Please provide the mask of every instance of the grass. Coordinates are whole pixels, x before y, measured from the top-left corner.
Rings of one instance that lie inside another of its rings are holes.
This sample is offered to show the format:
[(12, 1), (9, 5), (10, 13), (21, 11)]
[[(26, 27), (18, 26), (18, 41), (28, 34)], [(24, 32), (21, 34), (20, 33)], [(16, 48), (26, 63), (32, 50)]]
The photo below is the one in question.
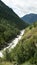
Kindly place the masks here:
[(0, 62), (0, 65), (13, 65), (13, 63), (7, 62)]
[[(37, 26), (35, 27), (33, 26), (30, 30), (29, 26), (27, 29), (26, 27), (25, 34), (23, 36), (21, 42), (22, 40), (24, 44), (25, 41), (26, 44), (24, 45), (30, 44), (30, 41), (32, 44), (33, 40), (36, 46), (37, 42)], [(32, 64), (28, 61), (27, 61), (24, 63), (20, 65), (35, 65), (37, 64)], [(36, 57), (37, 57), (37, 56), (36, 55)]]
[(26, 29), (25, 33), (22, 38), (23, 39), (26, 41), (26, 40), (31, 38), (32, 36), (36, 41), (37, 43), (37, 27), (32, 27), (32, 29), (29, 29), (29, 27), (27, 28)]
[(29, 62), (26, 62), (20, 65), (33, 65), (29, 63), (31, 62), (27, 61)]

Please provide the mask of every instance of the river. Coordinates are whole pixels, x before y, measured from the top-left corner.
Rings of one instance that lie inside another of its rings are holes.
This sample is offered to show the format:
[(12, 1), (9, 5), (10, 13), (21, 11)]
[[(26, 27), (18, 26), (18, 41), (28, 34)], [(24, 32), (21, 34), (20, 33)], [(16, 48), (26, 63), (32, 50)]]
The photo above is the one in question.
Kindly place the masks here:
[(9, 42), (9, 46), (0, 51), (0, 57), (3, 57), (3, 53), (1, 52), (3, 52), (7, 49), (11, 50), (13, 48), (18, 44), (19, 40), (21, 40), (22, 37), (25, 31), (26, 30), (22, 30), (21, 32), (20, 30), (20, 35), (16, 35), (18, 36), (10, 43)]

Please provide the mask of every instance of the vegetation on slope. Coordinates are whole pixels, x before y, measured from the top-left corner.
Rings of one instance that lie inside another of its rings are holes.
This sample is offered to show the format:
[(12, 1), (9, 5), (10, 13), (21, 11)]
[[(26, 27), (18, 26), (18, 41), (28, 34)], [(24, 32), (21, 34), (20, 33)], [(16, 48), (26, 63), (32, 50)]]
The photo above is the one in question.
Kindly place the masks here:
[[(13, 11), (12, 9), (7, 6), (2, 2), (0, 0), (0, 20), (4, 19), (4, 23), (10, 23), (12, 25), (13, 25), (18, 28), (21, 29), (25, 28), (27, 25), (27, 23), (23, 22)], [(5, 21), (6, 19), (6, 22)]]
[[(13, 62), (15, 63), (13, 64), (22, 65), (26, 65), (30, 64), (28, 65), (37, 65), (37, 22), (27, 28), (25, 29), (25, 33), (22, 38), (16, 46), (16, 47), (9, 52), (8, 51), (10, 50), (7, 49), (4, 54), (4, 60), (10, 62), (8, 61)], [(28, 64), (27, 64), (27, 63), (28, 63)]]
[(8, 44), (7, 42), (8, 42), (17, 36), (17, 34), (19, 34), (21, 32), (19, 31), (23, 29), (28, 25), (22, 21), (13, 11), (12, 9), (7, 6), (0, 0), (0, 50), (5, 47), (9, 45)]

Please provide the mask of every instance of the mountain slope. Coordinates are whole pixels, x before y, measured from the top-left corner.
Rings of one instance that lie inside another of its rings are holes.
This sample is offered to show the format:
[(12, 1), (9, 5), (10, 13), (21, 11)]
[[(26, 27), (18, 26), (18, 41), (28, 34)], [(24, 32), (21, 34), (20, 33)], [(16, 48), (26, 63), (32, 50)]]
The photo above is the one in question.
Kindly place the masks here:
[(24, 29), (28, 24), (24, 22), (14, 13), (12, 9), (7, 6), (0, 0), (0, 49), (1, 49), (6, 46), (8, 46), (7, 42), (11, 42), (9, 41), (13, 39), (20, 33), (20, 30)]
[[(6, 65), (10, 64), (11, 65), (11, 64), (16, 65), (14, 64), (19, 65), (37, 65), (37, 22), (35, 23), (27, 28), (26, 27), (25, 32), (23, 36), (22, 37), (22, 38), (18, 43), (14, 49), (10, 49), (12, 50), (10, 52), (7, 48), (6, 51), (4, 53), (4, 58), (0, 58), (0, 65)], [(3, 60), (4, 60), (4, 61), (3, 62)]]
[(8, 23), (9, 23), (13, 25), (15, 24), (16, 27), (20, 29), (23, 29), (27, 24), (22, 21), (13, 11), (12, 9), (7, 6), (2, 2), (0, 0), (0, 17), (5, 19), (9, 21)]
[[(17, 65), (21, 65), (23, 62), (24, 64), (22, 65), (26, 65), (25, 64), (24, 62), (27, 62), (27, 60), (30, 65), (35, 65), (33, 64), (37, 65), (37, 22), (35, 23), (27, 28), (26, 27), (25, 32), (22, 38), (18, 43), (14, 49), (12, 51), (11, 49), (10, 55), (11, 53), (12, 60), (13, 60), (19, 64)], [(8, 52), (7, 49), (6, 51)], [(6, 59), (7, 59), (7, 58), (6, 57)]]
[(28, 14), (22, 17), (22, 21), (23, 20), (29, 23), (33, 23), (33, 22), (37, 21), (37, 14), (31, 14), (33, 13), (29, 14)]

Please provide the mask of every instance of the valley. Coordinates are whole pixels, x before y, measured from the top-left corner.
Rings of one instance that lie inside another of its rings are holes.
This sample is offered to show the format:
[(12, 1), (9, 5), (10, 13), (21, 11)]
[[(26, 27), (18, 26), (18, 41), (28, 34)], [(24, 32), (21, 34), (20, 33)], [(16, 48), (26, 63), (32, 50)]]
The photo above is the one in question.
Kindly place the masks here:
[[(25, 21), (18, 16), (14, 11), (12, 11), (14, 10), (9, 7), (4, 3), (0, 0), (0, 65), (37, 65), (37, 14), (29, 14), (25, 16), (27, 18), (22, 17), (26, 20)], [(21, 12), (21, 14), (22, 14), (22, 13)]]
[[(37, 21), (36, 23), (28, 27), (24, 30), (22, 31), (21, 35), (17, 36), (19, 37), (19, 41), (17, 43), (18, 43), (14, 48), (9, 51), (10, 48), (7, 48), (4, 52), (4, 57), (5, 58), (1, 57), (1, 61), (2, 63), (0, 63), (0, 64), (4, 65), (3, 64), (5, 65), (6, 62), (7, 65), (10, 64), (17, 65), (15, 64), (20, 65), (35, 65), (33, 64), (37, 65), (37, 45), (36, 47), (37, 43)], [(23, 36), (21, 38), (18, 36)], [(17, 42), (13, 42), (15, 43)], [(36, 25), (35, 26), (35, 24), (36, 24)], [(17, 39), (18, 39), (18, 38), (17, 37)], [(15, 38), (15, 40), (16, 40), (16, 39)], [(3, 59), (2, 60), (2, 58), (3, 58)], [(3, 61), (4, 62), (2, 62), (2, 61)], [(35, 62), (36, 62), (36, 63), (35, 64)]]
[[(27, 25), (28, 27), (28, 24), (22, 20), (16, 15), (12, 9), (7, 6), (0, 0), (0, 50), (3, 49), (3, 48), (8, 46), (9, 42), (12, 42), (10, 41), (18, 36), (16, 35), (19, 35), (21, 30), (23, 30)], [(8, 44), (7, 45), (7, 43), (8, 43)]]
[(3, 54), (6, 49), (9, 49), (10, 52), (12, 48), (13, 49), (17, 44), (23, 35), (25, 31), (26, 30), (23, 30), (19, 33), (21, 34), (16, 36), (18, 37), (13, 40), (11, 41), (13, 42), (9, 43), (9, 46), (0, 51), (0, 57), (3, 57)]

